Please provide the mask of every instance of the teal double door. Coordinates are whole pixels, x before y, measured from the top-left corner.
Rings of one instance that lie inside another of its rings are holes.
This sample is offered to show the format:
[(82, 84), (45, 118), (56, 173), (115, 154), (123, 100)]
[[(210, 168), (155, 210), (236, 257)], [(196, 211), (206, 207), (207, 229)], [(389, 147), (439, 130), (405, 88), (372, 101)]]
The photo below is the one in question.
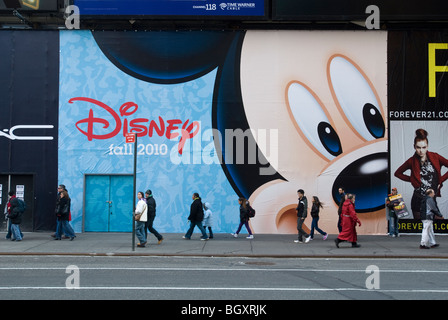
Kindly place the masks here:
[(89, 232), (132, 232), (133, 195), (133, 175), (85, 175), (85, 195), (84, 218), (84, 231)]

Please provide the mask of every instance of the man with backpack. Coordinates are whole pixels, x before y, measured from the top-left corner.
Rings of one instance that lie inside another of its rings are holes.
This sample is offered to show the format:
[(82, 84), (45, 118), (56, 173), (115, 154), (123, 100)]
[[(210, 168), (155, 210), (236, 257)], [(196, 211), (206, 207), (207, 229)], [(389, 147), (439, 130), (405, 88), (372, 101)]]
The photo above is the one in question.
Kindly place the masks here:
[(8, 218), (10, 220), (12, 236), (11, 239), (13, 241), (20, 241), (23, 239), (23, 235), (20, 229), (20, 225), (22, 221), (22, 217), (24, 212), (26, 208), (26, 204), (23, 200), (16, 197), (14, 191), (10, 191), (8, 194), (10, 197), (9, 203)]

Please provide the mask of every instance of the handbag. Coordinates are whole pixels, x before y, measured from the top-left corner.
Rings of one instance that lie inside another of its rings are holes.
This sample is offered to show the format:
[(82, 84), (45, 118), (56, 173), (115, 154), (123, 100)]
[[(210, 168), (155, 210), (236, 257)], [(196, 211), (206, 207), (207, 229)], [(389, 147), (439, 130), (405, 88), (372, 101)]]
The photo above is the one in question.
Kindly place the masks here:
[(134, 214), (134, 217), (135, 221), (140, 221), (141, 217), (146, 210), (147, 208), (146, 206), (142, 213), (136, 214)]

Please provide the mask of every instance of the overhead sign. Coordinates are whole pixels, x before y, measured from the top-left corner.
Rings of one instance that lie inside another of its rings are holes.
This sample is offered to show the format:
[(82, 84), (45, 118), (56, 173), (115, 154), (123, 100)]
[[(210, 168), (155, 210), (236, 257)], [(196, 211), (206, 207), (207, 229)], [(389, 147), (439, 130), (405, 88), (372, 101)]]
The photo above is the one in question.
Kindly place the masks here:
[(195, 0), (183, 0), (179, 1), (171, 0), (74, 0), (74, 4), (80, 9), (81, 16), (179, 16), (185, 17), (192, 16), (212, 16), (249, 17), (264, 17), (266, 14), (266, 0), (205, 0), (201, 1)]

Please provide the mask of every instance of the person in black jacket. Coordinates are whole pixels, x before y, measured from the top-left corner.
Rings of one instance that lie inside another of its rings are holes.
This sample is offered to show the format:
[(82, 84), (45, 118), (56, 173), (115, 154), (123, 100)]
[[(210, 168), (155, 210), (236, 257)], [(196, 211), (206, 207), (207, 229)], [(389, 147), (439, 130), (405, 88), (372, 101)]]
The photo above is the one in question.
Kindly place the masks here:
[(182, 238), (190, 240), (194, 227), (197, 226), (200, 230), (202, 234), (202, 236), (201, 240), (207, 240), (209, 239), (207, 235), (205, 230), (202, 225), (203, 217), (204, 219), (203, 205), (200, 198), (198, 193), (194, 193), (192, 197), (193, 201), (191, 205), (190, 212), (188, 219), (190, 222), (190, 227), (184, 237)]
[(311, 237), (303, 228), (303, 223), (307, 216), (308, 206), (307, 199), (304, 195), (304, 190), (300, 188), (297, 192), (299, 197), (298, 205), (296, 209), (297, 213), (298, 220), (297, 225), (298, 235), (298, 239), (293, 241), (296, 243), (302, 243), (303, 241), (303, 236), (305, 236), (305, 243), (308, 243), (310, 241)]
[[(68, 192), (65, 185), (64, 184), (60, 184), (59, 186), (58, 184), (57, 190), (56, 203), (56, 207), (60, 199), (61, 192), (63, 191), (67, 191), (68, 194)], [(55, 233), (52, 234), (51, 237), (55, 238), (57, 233), (58, 233), (58, 229), (57, 231), (58, 226), (57, 219), (56, 220), (56, 229)], [(69, 236), (65, 234), (64, 233), (62, 238), (69, 238)]]
[(145, 224), (145, 230), (149, 230), (158, 240), (158, 245), (159, 243), (160, 245), (163, 240), (163, 236), (159, 234), (157, 230), (153, 227), (153, 223), (156, 215), (156, 202), (153, 196), (152, 191), (148, 189), (145, 193), (145, 198), (147, 206), (147, 220)]
[(312, 219), (312, 221), (310, 235), (312, 241), (314, 238), (314, 230), (318, 231), (322, 236), (323, 234), (323, 240), (326, 240), (329, 234), (323, 231), (318, 227), (319, 215), (320, 209), (323, 208), (323, 204), (322, 204), (317, 196), (313, 196), (311, 211), (310, 212)]
[(244, 198), (240, 198), (239, 197), (238, 202), (240, 206), (240, 223), (236, 232), (231, 234), (236, 238), (241, 230), (241, 229), (244, 224), (249, 234), (249, 236), (245, 238), (249, 239), (253, 239), (254, 238), (252, 232), (250, 228), (249, 223), (250, 218), (248, 212), (250, 204), (248, 200)]
[(346, 195), (344, 187), (339, 187), (338, 192), (340, 197), (339, 201), (338, 210), (338, 219), (337, 226), (340, 233), (342, 230), (342, 219), (341, 215), (343, 203), (344, 203), (346, 199)]
[(74, 232), (72, 228), (69, 223), (69, 219), (71, 199), (70, 199), (67, 191), (63, 190), (60, 194), (60, 198), (58, 200), (55, 211), (57, 218), (57, 225), (58, 223), (57, 230), (55, 236), (55, 240), (61, 240), (61, 234), (63, 233), (69, 236), (71, 241), (76, 237)]

